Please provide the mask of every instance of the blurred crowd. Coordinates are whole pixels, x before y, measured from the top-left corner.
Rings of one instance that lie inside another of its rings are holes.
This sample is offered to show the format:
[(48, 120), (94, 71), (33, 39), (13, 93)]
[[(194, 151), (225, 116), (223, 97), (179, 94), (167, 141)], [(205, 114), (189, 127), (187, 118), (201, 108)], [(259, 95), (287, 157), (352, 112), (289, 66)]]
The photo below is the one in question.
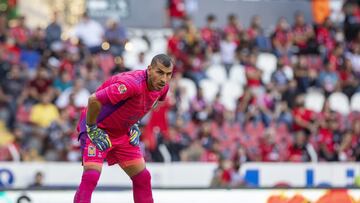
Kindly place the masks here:
[[(360, 91), (360, 4), (347, 0), (343, 7), (344, 21), (334, 22), (329, 16), (318, 23), (306, 22), (302, 12), (295, 13), (292, 25), (287, 18), (279, 18), (274, 29), (268, 32), (270, 25), (262, 25), (260, 16), (254, 15), (247, 28), (235, 14), (228, 14), (227, 25), (218, 25), (216, 15), (208, 15), (205, 27), (197, 27), (181, 5), (183, 1), (169, 1), (169, 24), (173, 33), (166, 37), (168, 54), (174, 58), (175, 68), (170, 92), (166, 101), (141, 121), (143, 133), (141, 146), (147, 161), (161, 162), (172, 161), (199, 161), (220, 163), (211, 185), (216, 186), (230, 185), (235, 186), (244, 184), (237, 172), (242, 163), (252, 161), (272, 162), (287, 161), (297, 162), (320, 161), (360, 161), (360, 112), (352, 111), (347, 114), (333, 110), (327, 98), (334, 92), (342, 92), (350, 99)], [(82, 108), (86, 107), (88, 97), (105, 80), (113, 74), (146, 67), (143, 52), (139, 53), (137, 65), (133, 67), (126, 67), (126, 45), (131, 37), (124, 26), (118, 21), (111, 20), (104, 26), (91, 19), (86, 12), (80, 22), (75, 25), (72, 37), (64, 39), (62, 28), (54, 12), (53, 21), (45, 28), (28, 29), (24, 15), (9, 21), (5, 14), (0, 16), (0, 161), (81, 161), (76, 125)], [(245, 79), (242, 94), (237, 98), (235, 110), (229, 110), (220, 99), (220, 91), (211, 102), (204, 97), (201, 81), (208, 78), (206, 70), (215, 63), (219, 63), (230, 78), (234, 66), (242, 67)], [(263, 80), (263, 71), (257, 67), (258, 55), (269, 53), (276, 57), (276, 68), (267, 82)], [(316, 112), (304, 106), (305, 96), (309, 90), (319, 91), (326, 97), (321, 112)], [(185, 78), (191, 80), (197, 89), (195, 97), (188, 99), (186, 89), (181, 88), (180, 81)]]
[[(177, 78), (185, 77), (192, 79), (198, 88), (196, 97), (190, 101), (189, 111), (183, 111), (184, 93), (175, 86), (174, 119), (167, 133), (169, 138), (162, 142), (168, 147), (173, 160), (198, 161), (215, 161), (219, 163), (211, 186), (237, 186), (245, 184), (237, 172), (242, 163), (249, 161), (276, 162), (281, 161), (303, 162), (314, 161), (360, 161), (360, 119), (358, 111), (342, 112), (333, 107), (328, 98), (335, 92), (341, 92), (349, 101), (360, 92), (359, 46), (360, 48), (359, 20), (360, 14), (359, 3), (355, 1), (344, 1), (343, 10), (344, 20), (337, 21), (331, 17), (331, 13), (316, 22), (306, 22), (303, 13), (299, 12), (294, 13), (293, 23), (289, 24), (290, 19), (280, 17), (274, 29), (267, 32), (268, 27), (263, 27), (260, 16), (253, 16), (248, 28), (233, 14), (229, 15), (225, 26), (218, 26), (216, 16), (208, 15), (205, 26), (201, 28), (196, 27), (191, 18), (174, 11), (174, 35), (168, 39), (168, 51), (176, 60), (175, 85)], [(220, 99), (221, 91), (211, 103), (203, 95), (212, 86), (201, 86), (201, 81), (207, 78), (207, 70), (214, 62), (215, 55), (220, 55), (220, 62), (228, 74), (228, 79), (232, 77), (232, 70), (236, 66), (242, 67), (246, 82), (243, 87), (243, 93), (238, 99), (234, 111), (229, 111)], [(270, 80), (264, 81), (263, 70), (258, 67), (258, 58), (264, 53), (271, 53), (277, 57), (276, 69), (271, 73)], [(326, 98), (319, 112), (305, 106), (306, 94), (312, 91), (319, 92)], [(183, 19), (182, 24), (178, 23), (179, 15)]]

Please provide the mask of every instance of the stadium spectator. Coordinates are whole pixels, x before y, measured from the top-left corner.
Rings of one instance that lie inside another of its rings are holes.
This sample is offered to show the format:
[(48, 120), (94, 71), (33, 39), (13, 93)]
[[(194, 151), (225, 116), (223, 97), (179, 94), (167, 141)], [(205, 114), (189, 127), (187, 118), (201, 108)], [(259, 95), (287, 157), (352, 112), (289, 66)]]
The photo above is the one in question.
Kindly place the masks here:
[(350, 0), (345, 0), (343, 8), (345, 16), (344, 23), (343, 29), (344, 27), (344, 32), (346, 41), (349, 42), (353, 41), (358, 35), (360, 28), (360, 19), (359, 6), (358, 2)]
[(292, 28), (292, 33), (294, 42), (293, 43), (296, 49), (296, 53), (301, 54), (313, 54), (317, 53), (317, 45), (315, 39), (315, 34), (312, 26), (308, 25), (305, 21), (304, 14), (301, 12), (296, 12), (295, 17), (295, 22)]
[(281, 17), (278, 22), (276, 26), (276, 28), (273, 34), (272, 35), (272, 45), (274, 49), (274, 51), (273, 49), (275, 55), (280, 58), (285, 57), (289, 58), (295, 52), (292, 50), (293, 42), (293, 36), (288, 23), (286, 19), (283, 17)]
[[(338, 91), (345, 93), (349, 99), (360, 90), (360, 48), (358, 36), (359, 5), (345, 0), (344, 10), (345, 16), (344, 28), (327, 16), (321, 24), (312, 25), (305, 22), (303, 13), (295, 13), (296, 21), (291, 28), (285, 18), (280, 18), (275, 28), (270, 24), (261, 23), (260, 14), (253, 16), (250, 22), (243, 22), (234, 14), (229, 14), (227, 24), (219, 24), (224, 19), (212, 14), (207, 17), (205, 26), (200, 28), (195, 25), (196, 19), (186, 16), (186, 3), (192, 1), (168, 0), (173, 28), (166, 32), (167, 42), (164, 48), (176, 61), (171, 91), (173, 95), (169, 104), (161, 107), (143, 122), (144, 134), (142, 146), (147, 161), (165, 161), (162, 151), (165, 147), (169, 151), (171, 161), (217, 161), (221, 159), (232, 159), (233, 165), (230, 176), (236, 171), (237, 162), (250, 161), (317, 161), (317, 154), (320, 161), (351, 161), (360, 159), (360, 151), (358, 145), (358, 124), (355, 111), (346, 116), (332, 111), (326, 98), (321, 113), (312, 112), (304, 103), (304, 97), (311, 91), (319, 91), (327, 97)], [(113, 73), (124, 72), (133, 69), (144, 69), (149, 52), (134, 52), (137, 61), (129, 58), (133, 53), (124, 49), (125, 42), (137, 34), (114, 22), (105, 31), (98, 23), (85, 14), (83, 19), (75, 27), (75, 35), (80, 39), (80, 43), (62, 38), (62, 25), (54, 18), (46, 28), (29, 28), (22, 16), (10, 23), (6, 16), (0, 14), (0, 122), (5, 123), (4, 129), (12, 135), (10, 139), (0, 136), (0, 140), (4, 138), (1, 147), (3, 159), (29, 161), (40, 160), (63, 161), (80, 161), (79, 148), (74, 130), (74, 122), (79, 116), (79, 110), (83, 108), (86, 95), (95, 91), (97, 87)], [(230, 92), (236, 94), (233, 99), (235, 110), (226, 105), (223, 93), (224, 84), (204, 85), (203, 80), (212, 80), (207, 71), (214, 64), (233, 74), (226, 78), (226, 82), (238, 84)], [(275, 53), (276, 70), (271, 70), (271, 81), (265, 80), (268, 66), (260, 66), (258, 57), (264, 51)], [(49, 106), (60, 104), (51, 110), (60, 112), (58, 117), (46, 119), (47, 113), (38, 120), (35, 109), (43, 105), (46, 94)], [(110, 50), (100, 49), (103, 42), (110, 43)], [(158, 128), (160, 120), (156, 121), (157, 116), (168, 123)], [(152, 34), (144, 32), (152, 43)], [(231, 178), (227, 185), (236, 185)]]
[(347, 59), (345, 59), (344, 64), (338, 71), (340, 86), (341, 86), (341, 90), (350, 98), (357, 90), (359, 86), (360, 85), (358, 80), (356, 78), (355, 74), (354, 74), (351, 61)]
[(316, 116), (314, 112), (308, 109), (304, 106), (304, 95), (298, 95), (295, 99), (295, 105), (292, 111), (294, 121), (293, 125), (293, 129), (296, 133), (296, 131), (304, 130), (306, 133), (308, 135), (316, 133), (317, 129), (317, 127)]
[(270, 41), (266, 36), (264, 32), (264, 28), (262, 26), (261, 21), (261, 17), (258, 15), (256, 15), (252, 17), (249, 28), (247, 29), (246, 34), (250, 42), (251, 46), (255, 46), (256, 47), (261, 51), (267, 51), (267, 52), (271, 51), (271, 45)]
[(215, 15), (211, 14), (207, 16), (205, 28), (204, 26), (201, 30), (201, 34), (202, 40), (206, 43), (206, 47), (207, 45), (209, 51), (213, 53), (214, 52), (218, 52), (220, 47), (221, 31), (217, 26), (217, 20)]
[(58, 110), (55, 105), (51, 103), (52, 97), (50, 94), (45, 94), (40, 96), (40, 103), (35, 104), (32, 108), (30, 114), (30, 122), (34, 124), (35, 126), (46, 129), (45, 128), (49, 127), (52, 122), (59, 118), (59, 114)]
[(81, 21), (74, 27), (74, 31), (75, 37), (77, 37), (79, 41), (88, 47), (91, 53), (96, 53), (100, 51), (101, 49), (101, 45), (103, 41), (104, 33), (104, 29), (99, 23), (94, 20), (91, 19), (86, 12), (85, 12)]
[(66, 89), (60, 94), (56, 101), (56, 105), (60, 108), (65, 108), (70, 102), (70, 96), (73, 95), (74, 101), (74, 103), (77, 108), (86, 107), (88, 100), (87, 98), (90, 96), (90, 92), (84, 87), (84, 80), (80, 79), (78, 79), (74, 81), (74, 86)]
[(334, 49), (336, 41), (335, 36), (336, 31), (334, 26), (333, 23), (329, 17), (327, 17), (321, 25), (319, 25), (315, 31), (316, 33), (316, 37), (317, 43), (319, 46), (319, 51), (322, 55), (324, 57), (326, 56)]
[(138, 70), (145, 69), (147, 65), (146, 66), (145, 58), (145, 54), (144, 52), (140, 52), (138, 55), (137, 61), (136, 66), (135, 64), (132, 68), (131, 66), (132, 70)]
[(310, 153), (308, 150), (308, 145), (311, 145), (308, 143), (308, 139), (304, 131), (299, 131), (295, 133), (294, 142), (291, 146), (290, 145), (288, 151), (289, 153), (287, 159), (288, 160), (292, 162), (307, 162), (311, 161)]
[(30, 80), (29, 85), (29, 91), (30, 97), (36, 101), (40, 101), (40, 98), (44, 95), (48, 94), (49, 95), (53, 94), (53, 89), (51, 79), (48, 71), (43, 67), (38, 67), (40, 68), (37, 68), (34, 79)]
[(356, 77), (359, 77), (360, 75), (360, 43), (356, 42), (352, 43), (351, 43), (349, 51), (348, 50), (345, 54), (346, 59), (350, 60), (352, 65), (353, 71)]
[(233, 35), (235, 39), (234, 40), (238, 43), (240, 43), (240, 41), (239, 37), (241, 33), (243, 30), (243, 28), (238, 19), (236, 15), (234, 14), (229, 14), (227, 18), (227, 24), (224, 29), (224, 33), (227, 34), (231, 34)]
[(29, 185), (29, 188), (36, 188), (44, 186), (44, 174), (40, 171), (38, 171), (37, 173), (36, 171), (33, 182)]
[(210, 187), (216, 188), (220, 187), (224, 188), (225, 187), (229, 187), (231, 180), (231, 173), (232, 165), (233, 163), (229, 160), (223, 159), (219, 159), (219, 164), (217, 169), (215, 169), (213, 177), (210, 184)]
[(222, 61), (223, 64), (226, 70), (228, 75), (232, 66), (235, 62), (235, 52), (237, 47), (237, 43), (236, 43), (234, 34), (232, 33), (225, 33), (225, 36), (223, 40), (221, 40), (220, 45), (220, 50)]
[(45, 32), (45, 39), (48, 46), (49, 47), (50, 47), (52, 43), (61, 41), (62, 28), (59, 22), (58, 15), (58, 13), (56, 12), (53, 13), (53, 18), (51, 23), (46, 27)]
[(106, 30), (105, 31), (105, 35), (104, 37), (106, 42), (108, 42), (110, 46), (110, 51), (112, 55), (117, 56), (122, 56), (123, 52), (124, 52), (125, 44), (128, 41), (127, 36), (127, 32), (124, 26), (123, 27), (120, 23), (112, 19), (108, 21)]
[(26, 46), (25, 45), (31, 36), (31, 32), (29, 28), (26, 25), (26, 17), (24, 16), (20, 16), (17, 18), (16, 25), (9, 30), (10, 37), (14, 39), (16, 44), (20, 47)]
[(337, 72), (336, 72), (334, 67), (332, 67), (330, 63), (326, 63), (328, 64), (325, 64), (325, 69), (321, 71), (318, 77), (318, 82), (321, 88), (324, 89), (325, 93), (325, 95), (329, 95), (332, 91), (333, 92), (339, 88), (339, 80)]
[(167, 7), (165, 8), (166, 12), (166, 21), (165, 26), (173, 28), (177, 28), (181, 26), (183, 22), (184, 17), (186, 17), (185, 3), (184, 0), (167, 0)]

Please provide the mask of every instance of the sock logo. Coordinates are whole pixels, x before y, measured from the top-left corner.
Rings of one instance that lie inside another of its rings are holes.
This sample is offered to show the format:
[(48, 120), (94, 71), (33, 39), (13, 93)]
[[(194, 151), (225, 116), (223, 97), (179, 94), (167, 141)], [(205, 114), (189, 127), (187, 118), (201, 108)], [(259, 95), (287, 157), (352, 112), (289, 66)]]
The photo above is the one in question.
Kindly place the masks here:
[(95, 157), (96, 153), (96, 147), (91, 145), (88, 147), (88, 156), (91, 157)]

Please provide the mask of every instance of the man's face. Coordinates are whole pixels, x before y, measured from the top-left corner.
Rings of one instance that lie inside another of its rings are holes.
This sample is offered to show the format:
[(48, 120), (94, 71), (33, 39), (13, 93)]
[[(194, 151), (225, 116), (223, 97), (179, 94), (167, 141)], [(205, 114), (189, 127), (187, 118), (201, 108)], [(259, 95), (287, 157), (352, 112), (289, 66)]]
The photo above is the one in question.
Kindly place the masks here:
[(149, 78), (148, 84), (150, 85), (150, 89), (153, 90), (160, 90), (170, 81), (172, 74), (173, 70), (173, 66), (171, 64), (171, 67), (166, 67), (160, 63), (158, 62), (154, 65), (150, 65), (148, 68), (148, 80)]

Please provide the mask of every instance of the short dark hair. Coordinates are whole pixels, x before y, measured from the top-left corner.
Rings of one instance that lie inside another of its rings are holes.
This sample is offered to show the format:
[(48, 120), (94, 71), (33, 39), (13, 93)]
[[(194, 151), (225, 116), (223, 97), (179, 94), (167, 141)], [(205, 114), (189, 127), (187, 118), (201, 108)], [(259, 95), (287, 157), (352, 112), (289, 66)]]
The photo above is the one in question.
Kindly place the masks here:
[(209, 14), (207, 17), (207, 21), (215, 21), (216, 20), (216, 16), (213, 14)]
[(171, 66), (173, 63), (172, 58), (165, 54), (159, 54), (155, 56), (154, 56), (151, 62), (151, 64), (152, 66), (157, 64), (158, 63), (159, 63), (166, 67), (171, 67)]

